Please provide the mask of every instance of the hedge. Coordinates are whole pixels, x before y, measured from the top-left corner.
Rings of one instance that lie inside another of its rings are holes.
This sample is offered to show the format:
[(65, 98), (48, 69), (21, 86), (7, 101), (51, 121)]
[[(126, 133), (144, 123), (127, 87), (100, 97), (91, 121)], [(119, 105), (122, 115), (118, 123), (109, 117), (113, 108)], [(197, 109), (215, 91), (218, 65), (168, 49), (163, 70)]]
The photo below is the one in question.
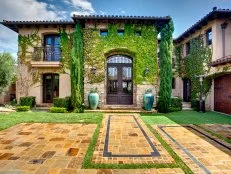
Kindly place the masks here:
[(29, 97), (20, 97), (19, 105), (22, 106), (30, 106), (28, 107), (33, 108), (36, 104), (36, 97), (32, 96), (27, 96)]
[(199, 111), (199, 99), (192, 99), (191, 102), (191, 107), (194, 109), (192, 110)]
[(54, 98), (53, 101), (54, 107), (58, 107), (61, 108), (59, 107), (63, 108), (67, 108), (65, 109), (69, 111), (70, 109), (71, 111), (71, 98), (70, 97), (66, 97), (64, 98)]
[(30, 106), (17, 106), (16, 109), (17, 112), (25, 112), (30, 110)]
[(66, 113), (67, 111), (67, 109), (63, 107), (51, 107), (50, 110), (51, 113)]
[(182, 102), (183, 100), (181, 98), (177, 97), (173, 97), (172, 99), (171, 97), (171, 102), (169, 110), (169, 112), (181, 111), (182, 109)]

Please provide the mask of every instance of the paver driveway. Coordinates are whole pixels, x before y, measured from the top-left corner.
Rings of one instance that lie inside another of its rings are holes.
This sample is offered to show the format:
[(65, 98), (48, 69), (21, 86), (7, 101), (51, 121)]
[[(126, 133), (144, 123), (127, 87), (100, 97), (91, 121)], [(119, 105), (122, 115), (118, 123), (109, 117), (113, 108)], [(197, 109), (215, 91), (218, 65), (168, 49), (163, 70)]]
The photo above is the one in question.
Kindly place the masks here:
[(21, 172), (26, 173), (34, 172), (41, 173), (45, 173), (49, 171), (54, 171), (58, 172), (64, 169), (75, 169), (80, 168), (92, 136), (95, 130), (96, 126), (95, 124), (55, 124), (37, 123), (32, 124), (20, 124), (0, 132), (0, 171), (5, 172), (9, 171), (17, 173)]
[(152, 127), (154, 127), (168, 143), (173, 149), (182, 159), (190, 168), (193, 172), (198, 173), (208, 173), (227, 174), (231, 174), (231, 145), (222, 141), (217, 138), (213, 137), (206, 132), (192, 125), (172, 125), (156, 126), (156, 125)]

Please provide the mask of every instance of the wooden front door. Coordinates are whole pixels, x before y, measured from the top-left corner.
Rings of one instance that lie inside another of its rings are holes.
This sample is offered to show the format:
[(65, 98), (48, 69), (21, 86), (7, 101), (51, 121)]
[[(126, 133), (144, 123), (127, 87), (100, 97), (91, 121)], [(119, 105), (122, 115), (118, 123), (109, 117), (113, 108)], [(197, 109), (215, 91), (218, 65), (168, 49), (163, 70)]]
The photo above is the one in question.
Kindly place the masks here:
[(110, 57), (109, 57), (107, 61), (107, 104), (129, 105), (133, 104), (133, 94), (132, 73), (132, 59), (126, 56), (120, 55), (114, 55)]
[(57, 74), (44, 74), (43, 77), (43, 102), (46, 103), (51, 103), (53, 102), (53, 98), (58, 97), (59, 97), (59, 75)]
[(226, 114), (231, 114), (231, 74), (227, 75), (226, 75), (216, 78), (214, 81), (214, 110), (219, 112), (228, 113)]
[(185, 102), (189, 102), (191, 99), (191, 81), (188, 79), (183, 79), (183, 101)]

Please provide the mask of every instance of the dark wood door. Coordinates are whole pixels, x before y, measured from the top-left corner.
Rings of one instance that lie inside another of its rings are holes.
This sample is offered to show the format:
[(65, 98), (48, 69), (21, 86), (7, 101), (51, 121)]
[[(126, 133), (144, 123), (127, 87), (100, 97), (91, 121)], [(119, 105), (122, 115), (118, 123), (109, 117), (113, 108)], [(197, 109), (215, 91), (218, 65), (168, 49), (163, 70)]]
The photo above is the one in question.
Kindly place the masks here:
[(183, 79), (183, 101), (188, 102), (191, 100), (191, 81), (188, 79)]
[(46, 103), (51, 103), (53, 102), (53, 98), (58, 97), (59, 95), (59, 75), (57, 74), (44, 74), (43, 77), (43, 102)]
[(214, 110), (219, 112), (228, 113), (226, 114), (231, 114), (231, 74), (227, 75), (226, 75), (216, 78), (214, 81)]
[(108, 59), (107, 68), (107, 104), (112, 104), (129, 105), (133, 104), (133, 98), (132, 71), (132, 63), (131, 59), (127, 60), (128, 58), (123, 56), (117, 55), (109, 58), (111, 58), (112, 59)]

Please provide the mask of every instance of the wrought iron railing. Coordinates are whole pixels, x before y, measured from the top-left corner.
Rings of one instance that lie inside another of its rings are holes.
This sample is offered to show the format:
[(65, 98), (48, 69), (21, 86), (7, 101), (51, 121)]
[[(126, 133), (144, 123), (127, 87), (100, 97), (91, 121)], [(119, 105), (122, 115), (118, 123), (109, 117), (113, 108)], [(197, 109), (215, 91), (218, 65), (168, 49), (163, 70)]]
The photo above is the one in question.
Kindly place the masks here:
[(34, 50), (32, 60), (35, 61), (60, 61), (61, 56), (61, 52), (60, 47), (56, 47), (47, 46), (43, 47), (34, 47)]

